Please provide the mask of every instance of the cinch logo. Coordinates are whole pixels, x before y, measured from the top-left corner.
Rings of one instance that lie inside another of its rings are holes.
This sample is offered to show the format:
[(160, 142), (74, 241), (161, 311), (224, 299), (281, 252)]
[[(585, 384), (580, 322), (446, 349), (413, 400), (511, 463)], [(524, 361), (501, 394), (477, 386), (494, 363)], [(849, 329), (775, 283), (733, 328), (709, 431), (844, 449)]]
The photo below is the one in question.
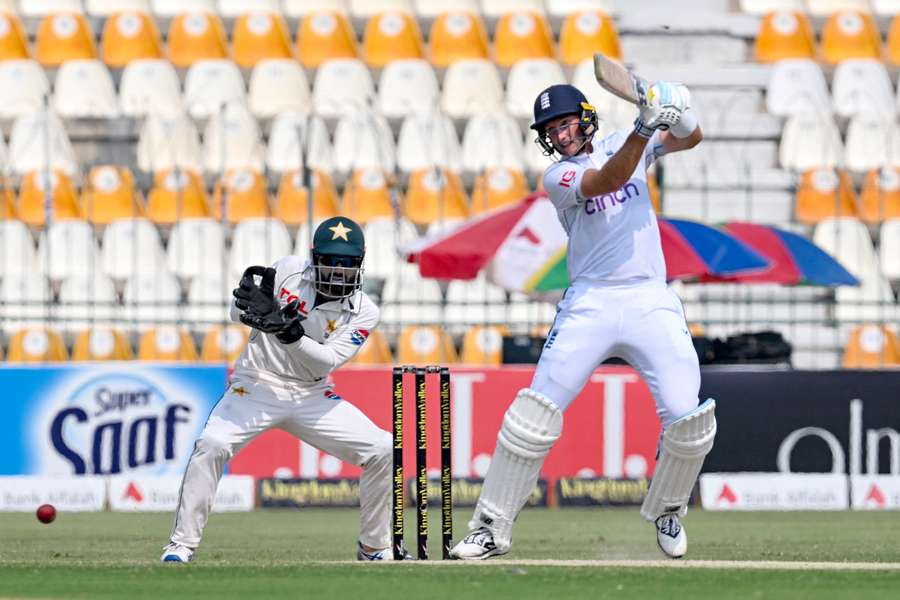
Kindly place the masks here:
[(624, 187), (613, 192), (585, 200), (585, 212), (590, 215), (607, 210), (607, 208), (623, 203), (635, 196), (639, 195), (639, 189), (634, 183), (627, 183)]
[(191, 444), (197, 416), (189, 405), (170, 401), (150, 382), (131, 375), (104, 375), (86, 383), (69, 397), (63, 408), (51, 416), (48, 434), (53, 450), (71, 466), (73, 474), (113, 475), (128, 470), (141, 469), (145, 471), (166, 468), (166, 463), (180, 458), (186, 445)]

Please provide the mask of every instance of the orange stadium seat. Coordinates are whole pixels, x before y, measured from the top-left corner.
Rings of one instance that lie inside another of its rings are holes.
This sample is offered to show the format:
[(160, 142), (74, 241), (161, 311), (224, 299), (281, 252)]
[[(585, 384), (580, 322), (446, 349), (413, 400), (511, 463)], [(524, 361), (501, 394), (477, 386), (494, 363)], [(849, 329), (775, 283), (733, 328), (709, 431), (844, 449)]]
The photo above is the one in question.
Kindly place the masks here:
[(352, 27), (344, 14), (324, 11), (312, 13), (303, 18), (297, 36), (297, 54), (300, 61), (307, 69), (315, 69), (327, 60), (339, 58), (356, 58), (358, 54), (356, 38)]
[(18, 219), (14, 190), (4, 182), (0, 188), (0, 220), (13, 219)]
[(466, 12), (449, 12), (439, 15), (433, 22), (430, 30), (429, 41), (430, 62), (436, 67), (445, 68), (457, 60), (474, 59), (489, 59), (489, 50), (488, 37), (483, 23), (478, 15)]
[(15, 14), (9, 13), (0, 13), (0, 60), (23, 59), (29, 58), (27, 39), (23, 26)]
[(895, 65), (900, 65), (900, 13), (892, 19), (888, 33), (886, 44), (886, 48), (887, 58)]
[(183, 218), (204, 217), (210, 214), (205, 185), (201, 176), (194, 171), (184, 170), (166, 169), (157, 173), (154, 178), (154, 184), (149, 194), (147, 204), (147, 216), (153, 223), (170, 225)]
[(862, 220), (873, 225), (878, 224), (887, 219), (900, 219), (900, 173), (896, 168), (888, 167), (880, 171), (875, 169), (867, 173), (860, 196), (859, 214)]
[(78, 361), (132, 360), (133, 356), (131, 345), (124, 333), (118, 330), (102, 327), (81, 331), (76, 335), (72, 353), (72, 361)]
[(495, 167), (478, 176), (475, 181), (472, 196), (472, 213), (479, 213), (521, 200), (529, 193), (528, 186), (525, 174), (521, 171), (504, 167)]
[(220, 220), (222, 216), (222, 194), (225, 194), (225, 208), (227, 220), (231, 223), (236, 223), (248, 218), (267, 217), (272, 215), (265, 179), (260, 172), (247, 169), (229, 169), (216, 183), (213, 196), (212, 213), (213, 218)]
[(881, 40), (879, 31), (871, 15), (865, 13), (852, 11), (845, 11), (832, 14), (826, 21), (822, 29), (820, 50), (822, 60), (832, 65), (848, 59), (865, 58), (881, 59)]
[(421, 325), (411, 325), (403, 328), (398, 339), (396, 361), (402, 364), (445, 364), (457, 362), (457, 355), (451, 338), (441, 326)]
[(377, 217), (392, 217), (394, 213), (389, 189), (384, 175), (379, 169), (359, 169), (354, 171), (350, 180), (345, 186), (342, 203), (342, 212), (360, 224), (364, 224)]
[(404, 215), (416, 224), (427, 224), (446, 219), (466, 218), (469, 214), (468, 201), (461, 179), (456, 173), (431, 169), (419, 169), (410, 175), (404, 206)]
[(863, 324), (853, 330), (848, 341), (842, 361), (845, 368), (880, 368), (890, 366), (900, 366), (900, 342), (896, 333), (885, 325), (869, 324)]
[(417, 23), (413, 16), (404, 12), (385, 12), (370, 18), (366, 24), (363, 40), (364, 57), (367, 63), (372, 67), (380, 68), (392, 61), (400, 59), (414, 59), (423, 57), (423, 45), (421, 33)]
[[(32, 171), (27, 173), (23, 179), (20, 187), (18, 207), (17, 211), (20, 219), (30, 226), (39, 227), (44, 225), (45, 219), (45, 194), (46, 182), (42, 172)], [(50, 183), (53, 208), (53, 219), (57, 220), (82, 217), (78, 204), (75, 187), (70, 178), (62, 170), (55, 170), (50, 175)]]
[(287, 25), (281, 15), (263, 12), (253, 12), (241, 16), (235, 20), (232, 35), (232, 46), (235, 63), (244, 68), (252, 68), (264, 59), (285, 58), (292, 58), (291, 44)]
[(816, 45), (813, 29), (807, 17), (801, 12), (780, 11), (769, 13), (763, 18), (754, 44), (756, 60), (760, 62), (769, 63), (787, 59), (803, 58), (816, 59)]
[(796, 202), (796, 217), (798, 221), (807, 224), (815, 224), (826, 218), (842, 216), (857, 216), (856, 200), (851, 177), (846, 171), (836, 172), (830, 169), (814, 169), (804, 173), (798, 188)]
[(171, 326), (160, 326), (148, 330), (141, 337), (139, 344), (138, 359), (143, 360), (186, 361), (198, 361), (198, 354), (192, 338), (188, 331)]
[(170, 24), (167, 37), (169, 58), (176, 67), (185, 68), (202, 59), (217, 59), (226, 58), (228, 54), (225, 30), (219, 17), (213, 14), (205, 13), (183, 13), (174, 18)]
[(369, 333), (368, 337), (363, 345), (352, 360), (352, 364), (393, 364), (393, 359), (392, 354), (388, 343), (383, 333), (380, 330), (376, 329)]
[(491, 326), (478, 325), (469, 327), (464, 336), (461, 351), (460, 362), (466, 364), (472, 364), (498, 366), (502, 363), (502, 348), (503, 336), (508, 334), (507, 328), (500, 326)]
[(623, 59), (617, 31), (612, 18), (607, 14), (601, 11), (583, 11), (569, 13), (562, 26), (559, 41), (560, 60), (567, 65), (574, 66), (583, 60), (593, 57), (593, 53), (599, 51), (612, 58)]
[[(273, 216), (281, 220), (287, 225), (296, 226), (307, 222), (308, 218), (307, 195), (303, 184), (301, 171), (294, 170), (283, 174), (279, 186), (273, 212)], [(338, 215), (338, 196), (330, 176), (324, 171), (317, 170), (311, 173), (313, 191), (313, 220), (319, 220)]]
[(62, 336), (58, 332), (45, 327), (26, 327), (16, 332), (10, 339), (7, 361), (12, 362), (34, 363), (43, 362), (56, 362), (68, 360), (68, 354)]
[(83, 216), (96, 225), (105, 225), (117, 219), (124, 218), (143, 217), (145, 214), (141, 192), (135, 187), (132, 173), (128, 167), (112, 165), (100, 165), (92, 168), (81, 196), (81, 209)]
[(134, 59), (156, 59), (162, 57), (162, 46), (159, 32), (153, 19), (149, 14), (140, 12), (121, 12), (113, 15), (107, 19), (103, 28), (101, 41), (103, 60), (109, 66), (115, 68), (123, 68)]
[(248, 342), (249, 334), (248, 328), (239, 324), (228, 324), (224, 326), (218, 325), (207, 331), (202, 342), (201, 359), (206, 362), (224, 362), (233, 363), (241, 353)]
[(503, 15), (498, 21), (494, 37), (494, 60), (500, 67), (508, 68), (521, 59), (530, 58), (554, 58), (553, 39), (549, 24), (541, 14), (526, 12), (511, 12)]
[(60, 13), (46, 16), (41, 20), (36, 36), (35, 56), (42, 65), (52, 67), (58, 66), (66, 61), (76, 59), (91, 59), (96, 58), (96, 51), (93, 33), (88, 22), (83, 15), (74, 13)]

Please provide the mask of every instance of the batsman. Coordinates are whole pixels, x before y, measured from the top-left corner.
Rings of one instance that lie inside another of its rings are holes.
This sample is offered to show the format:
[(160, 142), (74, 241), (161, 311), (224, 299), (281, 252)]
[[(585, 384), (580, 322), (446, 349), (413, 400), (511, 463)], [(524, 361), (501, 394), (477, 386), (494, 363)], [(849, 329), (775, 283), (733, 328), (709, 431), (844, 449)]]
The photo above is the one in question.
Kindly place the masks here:
[(232, 382), (213, 410), (195, 446), (183, 478), (170, 540), (161, 557), (162, 562), (190, 562), (200, 542), (226, 462), (257, 434), (277, 426), (309, 444), (344, 461), (364, 468), (360, 482), (361, 529), (357, 545), (358, 560), (392, 560), (390, 518), (392, 435), (378, 427), (355, 406), (335, 393), (328, 374), (353, 358), (379, 322), (379, 309), (362, 290), (365, 243), (360, 225), (345, 217), (333, 217), (323, 222), (314, 233), (310, 262), (294, 255), (285, 257), (270, 267), (248, 267), (233, 294), (230, 318), (253, 328), (248, 343), (236, 362)]
[(633, 95), (621, 93), (639, 103), (639, 114), (633, 129), (597, 139), (598, 114), (581, 91), (570, 85), (553, 85), (535, 98), (533, 130), (547, 157), (560, 156), (544, 173), (543, 185), (568, 236), (567, 261), (571, 284), (560, 302), (529, 389), (520, 390), (506, 412), (497, 439), (496, 448), (470, 526), (471, 532), (450, 551), (453, 559), (483, 559), (510, 551), (514, 522), (536, 483), (545, 457), (562, 432), (564, 411), (580, 392), (594, 370), (607, 358), (617, 356), (629, 362), (640, 374), (652, 392), (663, 428), (655, 471), (640, 514), (655, 526), (658, 546), (667, 557), (679, 558), (687, 551), (687, 538), (682, 522), (690, 495), (706, 454), (711, 450), (716, 430), (713, 399), (699, 405), (700, 368), (679, 298), (668, 288), (659, 231), (647, 183), (647, 168), (663, 155), (693, 148), (703, 139), (696, 113), (689, 108), (690, 96), (686, 86), (659, 81)]

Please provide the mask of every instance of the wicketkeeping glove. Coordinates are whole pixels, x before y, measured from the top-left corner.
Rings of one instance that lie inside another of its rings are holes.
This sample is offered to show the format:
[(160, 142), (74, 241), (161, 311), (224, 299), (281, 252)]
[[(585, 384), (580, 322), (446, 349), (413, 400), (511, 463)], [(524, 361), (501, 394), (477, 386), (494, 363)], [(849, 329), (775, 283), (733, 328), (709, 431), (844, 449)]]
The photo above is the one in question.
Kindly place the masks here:
[[(277, 308), (277, 304), (274, 298), (274, 283), (276, 272), (274, 268), (268, 268), (260, 266), (251, 266), (246, 269), (237, 287), (233, 291), (236, 307), (245, 312), (250, 311), (257, 316), (267, 314)], [(254, 276), (262, 276), (261, 284), (256, 284)]]
[(295, 342), (303, 336), (305, 331), (301, 323), (302, 319), (298, 311), (298, 301), (294, 300), (281, 309), (277, 307), (265, 314), (257, 314), (252, 309), (240, 314), (240, 319), (243, 324), (263, 332), (276, 334), (276, 338), (282, 343), (287, 344)]

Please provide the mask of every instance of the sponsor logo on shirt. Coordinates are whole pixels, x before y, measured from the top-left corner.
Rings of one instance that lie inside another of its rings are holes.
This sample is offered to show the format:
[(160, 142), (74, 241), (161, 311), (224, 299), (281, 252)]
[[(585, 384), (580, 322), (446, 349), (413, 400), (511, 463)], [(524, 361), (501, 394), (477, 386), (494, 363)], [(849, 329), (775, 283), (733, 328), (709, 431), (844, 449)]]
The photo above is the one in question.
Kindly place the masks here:
[(604, 211), (611, 207), (625, 202), (640, 193), (638, 187), (632, 183), (627, 183), (624, 187), (616, 191), (591, 198), (586, 200), (584, 204), (585, 212), (590, 215)]
[(354, 330), (351, 334), (351, 342), (357, 346), (361, 346), (366, 340), (369, 334), (369, 331), (364, 329), (360, 329), (358, 330)]
[(572, 182), (574, 181), (577, 174), (575, 170), (568, 170), (563, 173), (559, 183), (560, 186), (568, 188), (571, 187)]
[[(289, 304), (294, 301), (300, 299), (297, 295), (283, 287), (282, 287), (279, 294), (279, 299), (285, 299), (285, 304)], [(300, 314), (308, 316), (309, 312), (306, 307), (307, 305), (306, 301), (300, 301), (298, 307), (298, 311)]]

